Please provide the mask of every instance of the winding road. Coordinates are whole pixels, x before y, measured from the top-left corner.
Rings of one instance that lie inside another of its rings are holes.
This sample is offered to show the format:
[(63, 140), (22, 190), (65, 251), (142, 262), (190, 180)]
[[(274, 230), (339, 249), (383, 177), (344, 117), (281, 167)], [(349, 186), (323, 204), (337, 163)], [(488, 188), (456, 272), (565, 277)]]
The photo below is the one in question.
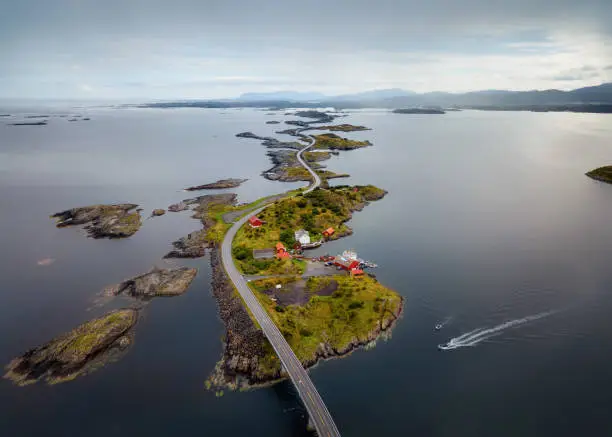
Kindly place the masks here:
[[(247, 282), (235, 266), (232, 255), (232, 242), (237, 232), (246, 222), (250, 216), (258, 214), (270, 205), (266, 205), (247, 214), (234, 223), (227, 233), (222, 243), (221, 252), (223, 265), (228, 275), (274, 349), (299, 394), (313, 424), (319, 436), (324, 437), (339, 437), (340, 435), (331, 415), (305, 369), (281, 333), (248, 286)], [(315, 139), (310, 135), (311, 143), (299, 151), (296, 156), (301, 165), (305, 167), (313, 177), (313, 182), (303, 193), (309, 193), (321, 184), (321, 178), (308, 165), (303, 159), (302, 154), (314, 145)]]

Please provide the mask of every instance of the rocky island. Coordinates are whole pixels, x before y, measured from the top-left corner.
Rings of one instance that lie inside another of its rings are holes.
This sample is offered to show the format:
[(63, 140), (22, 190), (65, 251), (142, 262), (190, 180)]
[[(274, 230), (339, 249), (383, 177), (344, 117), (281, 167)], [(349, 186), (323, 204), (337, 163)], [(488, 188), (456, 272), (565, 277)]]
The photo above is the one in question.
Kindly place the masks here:
[(295, 141), (289, 142), (282, 142), (275, 138), (271, 137), (262, 137), (255, 134), (251, 132), (243, 132), (236, 134), (236, 137), (243, 138), (255, 139), (260, 140), (262, 145), (269, 148), (287, 148), (299, 150), (305, 146), (300, 143)]
[(149, 272), (135, 277), (114, 285), (105, 288), (103, 293), (107, 296), (114, 296), (123, 295), (142, 300), (149, 300), (155, 297), (174, 296), (182, 294), (187, 290), (197, 273), (197, 269), (193, 268), (184, 267), (173, 269), (162, 269), (155, 267)]
[(392, 111), (392, 113), (399, 114), (445, 114), (445, 111), (440, 109), (430, 108), (407, 108), (405, 109), (396, 109)]
[(117, 358), (121, 352), (125, 351), (133, 341), (129, 333), (136, 323), (138, 318), (138, 311), (131, 309), (123, 309), (108, 313), (101, 317), (92, 320), (81, 325), (69, 332), (53, 339), (46, 344), (30, 350), (12, 361), (6, 368), (7, 372), (4, 377), (19, 385), (27, 385), (42, 379), (51, 384), (68, 381), (94, 370), (110, 360)]
[(243, 183), (249, 179), (236, 179), (230, 178), (228, 179), (222, 179), (215, 182), (197, 186), (193, 186), (185, 189), (187, 191), (192, 191), (212, 189), (222, 189), (235, 188), (239, 186)]
[(90, 236), (94, 238), (125, 238), (133, 235), (139, 230), (142, 224), (140, 213), (138, 211), (130, 212), (139, 206), (135, 204), (114, 204), (110, 205), (97, 205), (74, 208), (53, 214), (51, 217), (57, 219), (56, 227), (63, 227), (81, 225), (86, 225), (85, 228)]
[(612, 184), (612, 166), (603, 166), (590, 171), (586, 173), (586, 177), (587, 176), (595, 180)]

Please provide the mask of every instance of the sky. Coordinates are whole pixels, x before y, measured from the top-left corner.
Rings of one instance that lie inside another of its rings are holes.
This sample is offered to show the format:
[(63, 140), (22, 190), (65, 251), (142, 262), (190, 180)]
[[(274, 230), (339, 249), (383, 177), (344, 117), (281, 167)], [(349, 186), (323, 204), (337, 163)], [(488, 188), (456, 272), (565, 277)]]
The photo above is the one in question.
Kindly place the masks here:
[(461, 92), (486, 89), (571, 89), (612, 81), (612, 0), (312, 0), (308, 1), (278, 0), (0, 0), (0, 98), (25, 99), (121, 99), (128, 100), (232, 98), (246, 92), (265, 92), (283, 90), (309, 91), (335, 95), (375, 89), (398, 88), (420, 92), (438, 91)]

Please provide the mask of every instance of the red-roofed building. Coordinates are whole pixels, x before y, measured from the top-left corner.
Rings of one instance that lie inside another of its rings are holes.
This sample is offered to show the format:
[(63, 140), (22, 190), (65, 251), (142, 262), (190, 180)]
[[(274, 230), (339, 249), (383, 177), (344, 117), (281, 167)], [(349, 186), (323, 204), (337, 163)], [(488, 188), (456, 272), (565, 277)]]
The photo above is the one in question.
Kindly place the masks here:
[(334, 228), (330, 227), (324, 231), (323, 234), (324, 237), (329, 237), (335, 233), (335, 232)]
[(364, 272), (362, 269), (356, 268), (352, 268), (350, 272), (352, 277), (357, 276), (363, 276)]
[(285, 247), (280, 241), (276, 245), (276, 254), (277, 258), (282, 259), (289, 258), (290, 256)]
[(352, 260), (346, 259), (340, 256), (337, 256), (334, 261), (334, 265), (335, 265), (343, 269), (343, 270), (350, 271), (354, 269), (358, 269), (360, 263), (356, 260)]
[(249, 223), (252, 228), (258, 228), (262, 226), (263, 225), (263, 221), (257, 217), (255, 216), (253, 216), (248, 219)]

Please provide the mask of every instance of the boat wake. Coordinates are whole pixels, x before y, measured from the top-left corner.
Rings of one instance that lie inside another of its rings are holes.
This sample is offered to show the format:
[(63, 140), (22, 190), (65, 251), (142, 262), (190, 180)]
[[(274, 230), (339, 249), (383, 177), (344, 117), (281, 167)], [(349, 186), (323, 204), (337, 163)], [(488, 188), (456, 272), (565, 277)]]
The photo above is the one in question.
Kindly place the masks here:
[(508, 321), (499, 325), (489, 328), (478, 328), (454, 338), (450, 339), (447, 343), (438, 345), (438, 349), (443, 350), (451, 350), (463, 347), (468, 347), (475, 346), (483, 341), (500, 334), (507, 329), (547, 317), (557, 312), (558, 311), (548, 311), (518, 319)]

